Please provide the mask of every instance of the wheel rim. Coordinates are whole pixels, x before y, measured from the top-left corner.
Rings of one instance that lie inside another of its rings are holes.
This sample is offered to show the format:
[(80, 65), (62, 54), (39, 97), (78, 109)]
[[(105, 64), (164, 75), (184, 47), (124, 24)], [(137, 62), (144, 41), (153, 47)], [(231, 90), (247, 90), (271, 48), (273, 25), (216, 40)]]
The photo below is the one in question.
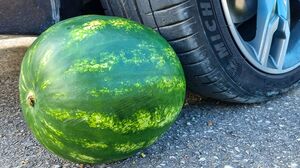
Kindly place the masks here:
[[(246, 59), (256, 68), (264, 72), (272, 74), (281, 74), (289, 72), (300, 66), (300, 49), (297, 49), (297, 46), (300, 46), (300, 27), (299, 16), (295, 16), (298, 12), (292, 12), (290, 2), (289, 0), (221, 0), (222, 5), (227, 23), (234, 40)], [(296, 5), (299, 5), (299, 1), (295, 1)]]

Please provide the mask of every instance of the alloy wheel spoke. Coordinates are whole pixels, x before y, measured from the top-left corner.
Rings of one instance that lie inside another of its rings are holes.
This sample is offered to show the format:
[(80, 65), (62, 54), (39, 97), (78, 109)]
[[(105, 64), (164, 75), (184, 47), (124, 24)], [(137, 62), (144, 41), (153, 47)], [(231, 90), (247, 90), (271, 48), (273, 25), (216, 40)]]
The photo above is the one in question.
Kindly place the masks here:
[(284, 64), (285, 58), (287, 52), (290, 36), (290, 17), (289, 8), (290, 8), (289, 4), (289, 0), (278, 0), (277, 3), (277, 5), (278, 15), (280, 19), (277, 36), (277, 41), (275, 41), (274, 46), (274, 50), (272, 54), (273, 57), (275, 61), (275, 64), (276, 68), (281, 69), (282, 69)]
[(277, 39), (274, 43), (273, 49), (272, 56), (275, 62), (276, 63), (274, 63), (277, 69), (282, 69), (284, 64), (285, 58), (287, 52), (290, 36), (290, 29), (289, 22), (286, 20), (282, 20), (281, 18), (277, 35)]
[(288, 46), (290, 36), (290, 32), (289, 19), (290, 19), (289, 12), (289, 0), (258, 0), (257, 30), (255, 39), (251, 43), (257, 55), (257, 58), (261, 65), (267, 66), (271, 55), (271, 59), (274, 65), (277, 69), (282, 69), (283, 67)]
[(277, 6), (276, 0), (260, 0), (258, 1), (257, 22), (257, 28), (256, 35), (255, 39), (251, 42), (251, 44), (256, 52), (257, 54), (257, 58), (262, 65), (266, 66), (268, 62), (273, 36), (279, 25), (279, 18), (276, 14), (275, 16), (276, 8), (276, 4)]

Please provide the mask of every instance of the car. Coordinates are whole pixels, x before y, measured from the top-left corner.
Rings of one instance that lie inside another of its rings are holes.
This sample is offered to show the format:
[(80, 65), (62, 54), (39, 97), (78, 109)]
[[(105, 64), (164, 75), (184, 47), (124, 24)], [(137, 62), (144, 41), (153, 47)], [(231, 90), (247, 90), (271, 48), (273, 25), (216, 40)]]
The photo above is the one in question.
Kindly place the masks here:
[(103, 14), (99, 0), (22, 0), (18, 1), (0, 1), (0, 34), (8, 34), (37, 35), (41, 33), (54, 24), (62, 20), (81, 15), (88, 14)]
[(104, 9), (106, 14), (124, 17), (131, 19), (151, 27), (161, 34), (172, 45), (180, 59), (184, 69), (189, 89), (203, 96), (229, 102), (248, 103), (254, 103), (268, 100), (275, 96), (285, 92), (293, 88), (299, 84), (300, 76), (300, 33), (300, 25), (299, 18), (300, 0), (294, 0), (192, 0), (120, 0), (116, 1), (106, 0), (101, 0)]
[[(39, 33), (55, 22), (71, 17), (86, 14), (103, 14), (122, 17), (130, 19), (150, 27), (158, 32), (169, 42), (176, 52), (184, 69), (188, 87), (192, 91), (202, 96), (229, 102), (244, 103), (254, 103), (266, 101), (290, 90), (297, 86), (300, 80), (300, 51), (298, 47), (300, 43), (300, 13), (296, 11), (300, 8), (300, 0), (221, 0), (217, 1), (213, 0), (76, 0), (48, 0), (38, 3), (44, 3), (44, 11), (48, 11), (51, 22), (46, 24), (34, 24), (40, 29), (34, 29), (33, 33)], [(27, 29), (26, 25), (32, 25), (30, 21), (22, 25)], [(5, 23), (9, 23), (8, 18)], [(26, 8), (19, 8), (25, 10)]]

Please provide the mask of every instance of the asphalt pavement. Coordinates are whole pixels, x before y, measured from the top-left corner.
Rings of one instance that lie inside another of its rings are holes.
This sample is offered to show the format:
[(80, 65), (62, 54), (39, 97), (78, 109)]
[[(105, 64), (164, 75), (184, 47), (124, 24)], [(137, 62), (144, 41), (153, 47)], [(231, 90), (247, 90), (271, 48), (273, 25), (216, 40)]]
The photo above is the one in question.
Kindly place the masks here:
[(72, 163), (59, 158), (45, 150), (34, 138), (25, 123), (19, 106), (18, 91), (19, 65), (22, 58), (22, 54), (26, 49), (25, 45), (18, 45), (17, 47), (11, 48), (0, 48), (0, 166), (1, 168), (12, 167), (44, 168), (48, 167), (53, 168), (93, 167), (98, 168), (102, 167), (131, 168), (135, 167), (142, 168), (155, 167), (159, 168), (194, 167), (219, 167), (223, 168), (238, 167), (285, 167), (296, 168), (300, 167), (300, 89), (297, 89), (271, 101), (260, 104), (247, 105), (223, 103), (218, 101), (190, 97), (189, 102), (183, 109), (180, 116), (170, 130), (152, 146), (138, 153), (134, 156), (125, 160), (110, 164), (98, 165), (81, 165)]

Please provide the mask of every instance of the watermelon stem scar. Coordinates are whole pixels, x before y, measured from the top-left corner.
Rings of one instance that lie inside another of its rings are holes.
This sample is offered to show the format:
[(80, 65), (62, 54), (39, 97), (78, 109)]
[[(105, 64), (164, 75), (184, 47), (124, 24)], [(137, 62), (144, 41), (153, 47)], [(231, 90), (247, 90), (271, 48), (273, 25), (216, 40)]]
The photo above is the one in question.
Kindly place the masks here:
[(35, 95), (31, 92), (30, 91), (27, 97), (27, 103), (29, 106), (33, 108), (35, 106), (36, 98), (35, 100)]

